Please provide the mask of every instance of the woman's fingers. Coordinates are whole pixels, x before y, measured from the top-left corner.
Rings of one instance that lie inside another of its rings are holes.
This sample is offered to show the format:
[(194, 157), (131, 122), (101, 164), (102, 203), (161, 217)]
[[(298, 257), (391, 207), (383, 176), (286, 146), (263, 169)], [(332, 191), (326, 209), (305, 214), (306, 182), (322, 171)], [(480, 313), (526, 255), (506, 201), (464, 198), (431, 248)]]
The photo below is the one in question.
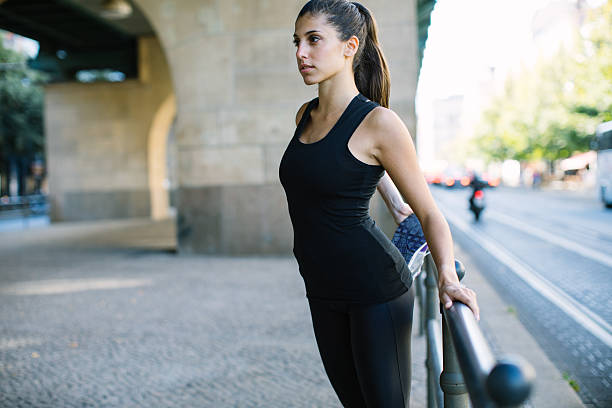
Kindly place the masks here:
[(441, 292), (441, 294), (440, 298), (441, 302), (444, 306), (444, 307), (448, 309), (449, 308), (452, 306), (452, 300), (450, 296), (445, 292)]
[(452, 306), (452, 301), (455, 300), (459, 301), (467, 305), (471, 309), (474, 314), (476, 319), (480, 321), (479, 312), (479, 307), (476, 298), (476, 294), (473, 290), (462, 285), (448, 284), (440, 288), (440, 299), (445, 308), (448, 308)]

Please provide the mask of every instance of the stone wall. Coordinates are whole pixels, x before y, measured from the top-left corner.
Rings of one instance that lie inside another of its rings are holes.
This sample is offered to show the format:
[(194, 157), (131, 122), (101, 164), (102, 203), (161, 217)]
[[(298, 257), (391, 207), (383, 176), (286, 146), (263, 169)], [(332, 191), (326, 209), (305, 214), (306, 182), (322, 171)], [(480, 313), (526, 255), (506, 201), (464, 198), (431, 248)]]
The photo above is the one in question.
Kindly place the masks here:
[[(140, 79), (114, 83), (63, 83), (47, 85), (45, 91), (45, 126), (52, 221), (136, 217), (148, 217), (151, 213), (151, 193), (149, 175), (149, 135), (155, 130), (151, 128), (164, 102), (172, 99), (172, 86), (164, 53), (155, 37), (139, 39)], [(165, 145), (165, 139), (158, 142)]]
[[(278, 178), (278, 165), (283, 152), (295, 129), (295, 113), (302, 103), (316, 96), (316, 86), (306, 87), (297, 69), (292, 41), (295, 18), (304, 1), (273, 0), (210, 0), (204, 1), (136, 0), (156, 31), (168, 57), (175, 86), (178, 116), (177, 135), (179, 186), (177, 197), (179, 248), (180, 252), (215, 253), (290, 253), (292, 246), (292, 233), (285, 196)], [(413, 134), (415, 129), (414, 98), (416, 89), (417, 61), (416, 0), (378, 0), (362, 2), (372, 10), (379, 24), (382, 45), (389, 62), (392, 76), (391, 107), (402, 117)], [(393, 227), (381, 206), (381, 200), (375, 198), (372, 204), (372, 212), (388, 233)]]
[[(156, 31), (160, 46), (156, 48), (154, 39), (141, 39), (140, 79), (114, 84), (61, 84), (48, 86), (46, 100), (46, 126), (54, 220), (65, 220), (160, 215), (153, 204), (165, 196), (153, 179), (162, 173), (163, 135), (176, 111), (176, 155), (178, 187), (176, 193), (179, 251), (186, 253), (264, 254), (291, 253), (293, 239), (285, 195), (278, 178), (278, 164), (295, 128), (295, 114), (301, 104), (317, 95), (317, 86), (305, 86), (297, 68), (292, 40), (295, 18), (305, 1), (276, 0), (135, 0)], [(374, 0), (362, 2), (375, 14), (379, 27), (381, 43), (391, 69), (391, 105), (414, 135), (415, 127), (414, 99), (416, 90), (418, 58), (415, 0)], [(375, 195), (371, 208), (372, 215), (389, 235), (394, 228), (381, 199)]]

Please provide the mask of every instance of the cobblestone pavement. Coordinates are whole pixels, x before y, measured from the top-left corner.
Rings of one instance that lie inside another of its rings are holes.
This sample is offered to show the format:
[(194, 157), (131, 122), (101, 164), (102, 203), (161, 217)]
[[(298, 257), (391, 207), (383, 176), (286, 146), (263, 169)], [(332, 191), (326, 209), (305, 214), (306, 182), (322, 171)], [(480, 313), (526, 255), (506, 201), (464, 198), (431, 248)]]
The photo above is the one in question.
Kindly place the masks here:
[[(316, 347), (302, 281), (292, 257), (247, 257), (177, 256), (172, 252), (174, 235), (171, 224), (133, 221), (65, 225), (4, 234), (0, 246), (0, 407), (340, 407), (324, 373)], [(423, 358), (425, 351), (423, 338), (414, 337), (413, 346), (413, 376), (412, 407), (423, 407), (425, 399)]]

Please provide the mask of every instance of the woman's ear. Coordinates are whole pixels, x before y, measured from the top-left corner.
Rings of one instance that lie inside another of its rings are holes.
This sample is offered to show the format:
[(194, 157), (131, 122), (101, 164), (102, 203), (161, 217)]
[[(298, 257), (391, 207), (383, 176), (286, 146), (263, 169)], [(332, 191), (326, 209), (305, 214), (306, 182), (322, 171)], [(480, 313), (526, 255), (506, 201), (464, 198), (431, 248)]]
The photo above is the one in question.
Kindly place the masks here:
[(348, 57), (353, 56), (355, 55), (358, 49), (359, 45), (359, 39), (355, 36), (351, 36), (347, 41), (345, 45), (344, 54), (344, 55)]

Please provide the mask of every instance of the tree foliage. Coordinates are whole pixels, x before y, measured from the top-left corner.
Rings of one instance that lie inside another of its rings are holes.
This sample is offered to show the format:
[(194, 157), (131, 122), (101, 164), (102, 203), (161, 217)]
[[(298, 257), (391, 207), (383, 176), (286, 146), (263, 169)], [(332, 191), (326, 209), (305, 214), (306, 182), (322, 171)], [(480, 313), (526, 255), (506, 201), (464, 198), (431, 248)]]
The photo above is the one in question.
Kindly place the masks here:
[(597, 8), (589, 10), (574, 46), (569, 49), (561, 48), (550, 58), (538, 61), (532, 69), (524, 69), (506, 80), (504, 92), (493, 100), (489, 108), (483, 112), (476, 136), (477, 148), (491, 160), (532, 160), (545, 159), (551, 161), (568, 157), (575, 152), (588, 150), (596, 125), (604, 121), (612, 120), (612, 28), (612, 0)]
[(45, 80), (44, 74), (29, 69), (26, 65), (27, 56), (4, 47), (0, 37), (0, 164), (4, 164), (11, 159), (20, 158), (32, 158), (38, 154), (42, 154), (44, 150), (43, 111), (43, 90), (39, 83)]

